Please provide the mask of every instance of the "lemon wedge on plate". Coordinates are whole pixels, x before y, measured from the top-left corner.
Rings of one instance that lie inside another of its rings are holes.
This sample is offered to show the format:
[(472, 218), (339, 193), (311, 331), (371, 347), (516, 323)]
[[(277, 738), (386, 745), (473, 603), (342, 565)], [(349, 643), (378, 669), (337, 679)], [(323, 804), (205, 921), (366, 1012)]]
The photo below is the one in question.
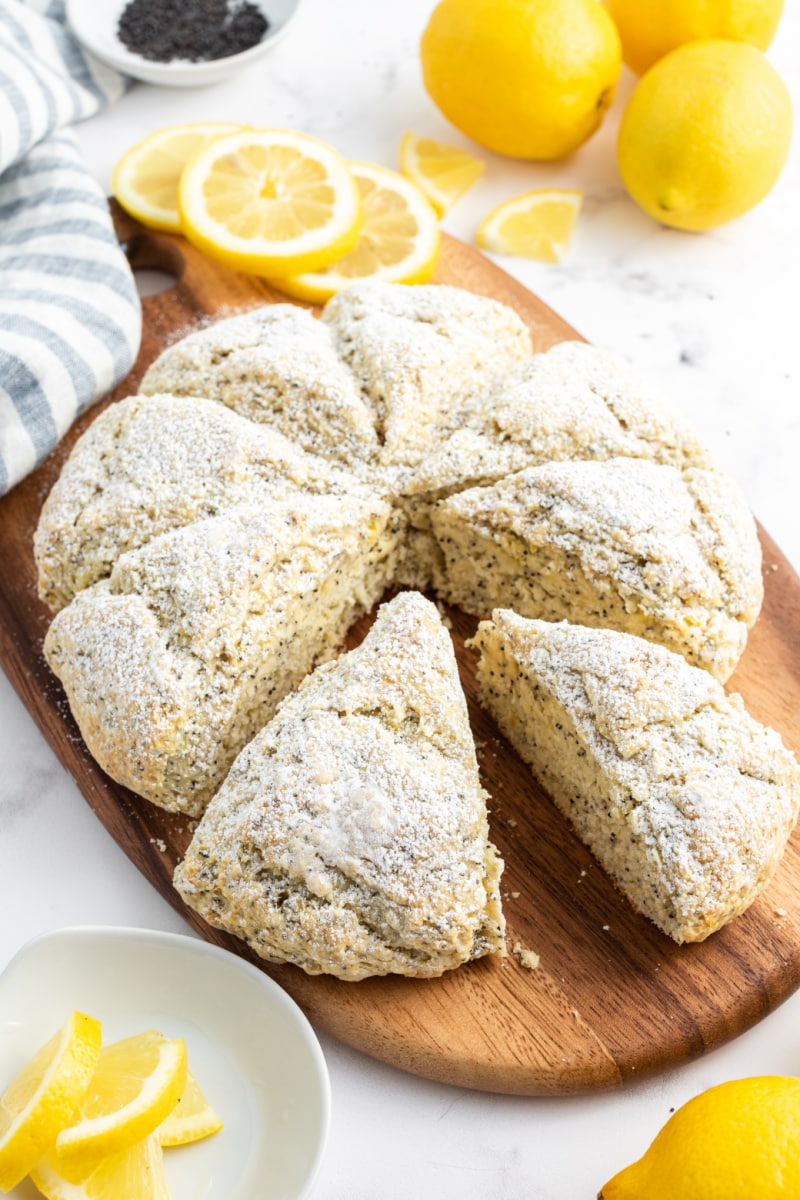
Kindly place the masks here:
[(90, 1082), (101, 1049), (101, 1026), (99, 1022), (79, 1012), (73, 1012), (61, 1030), (44, 1045), (14, 1079), (0, 1099), (0, 1190), (9, 1191), (26, 1176), (45, 1152), (55, 1141), (59, 1130), (73, 1118)]
[(181, 232), (181, 224), (177, 204), (178, 188), (181, 174), (188, 159), (216, 138), (243, 129), (241, 125), (229, 122), (205, 122), (164, 127), (152, 133), (132, 146), (118, 161), (112, 174), (111, 190), (123, 208), (142, 223), (154, 229), (171, 232)]
[(223, 1126), (223, 1122), (209, 1104), (191, 1072), (189, 1070), (185, 1087), (175, 1108), (157, 1130), (157, 1135), (162, 1147), (172, 1147), (198, 1141), (219, 1131)]
[(313, 137), (290, 130), (242, 130), (211, 142), (191, 158), (182, 172), (179, 189), (179, 208), (184, 235), (200, 249), (234, 269), (261, 275), (290, 274), (318, 269), (344, 256), (355, 245), (361, 224), (360, 191), (338, 151)]
[(562, 261), (569, 248), (572, 234), (580, 209), (583, 194), (579, 191), (562, 189), (542, 189), (528, 192), (501, 203), (485, 217), (477, 232), (477, 244), (483, 249), (496, 253), (528, 257), (539, 261), (555, 263)]
[(38, 1190), (49, 1200), (172, 1200), (163, 1169), (162, 1150), (157, 1136), (153, 1134), (136, 1143), (128, 1150), (110, 1157), (86, 1169), (76, 1182), (71, 1182), (61, 1173), (51, 1155), (41, 1160), (30, 1175)]
[(156, 1130), (175, 1107), (185, 1087), (187, 1075), (187, 1055), (183, 1039), (170, 1040), (154, 1029), (111, 1044), (101, 1051), (88, 1090), (80, 1104), (78, 1119), (60, 1131), (55, 1143), (53, 1163), (66, 1178), (77, 1181), (102, 1158), (121, 1153)]
[(479, 179), (484, 170), (484, 164), (472, 155), (462, 150), (436, 140), (419, 136), (412, 132), (406, 132), (403, 137), (400, 146), (400, 164), (402, 172), (418, 185), (431, 201), (440, 217)]
[(349, 163), (349, 169), (360, 191), (363, 209), (363, 223), (358, 241), (348, 254), (322, 270), (271, 280), (275, 287), (296, 298), (321, 304), (341, 289), (358, 281), (373, 279), (394, 283), (421, 283), (429, 280), (435, 270), (440, 244), (440, 234), (437, 215), (427, 198), (415, 184), (396, 172), (370, 163)]

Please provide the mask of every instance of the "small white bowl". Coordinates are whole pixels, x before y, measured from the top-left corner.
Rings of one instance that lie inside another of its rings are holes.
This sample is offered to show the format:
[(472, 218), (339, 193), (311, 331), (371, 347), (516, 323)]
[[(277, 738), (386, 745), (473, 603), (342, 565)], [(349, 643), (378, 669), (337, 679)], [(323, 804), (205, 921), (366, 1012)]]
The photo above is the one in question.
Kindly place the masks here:
[[(31, 941), (20, 950), (0, 976), (0, 1092), (40, 1046), (44, 1044), (76, 1008), (102, 1021), (104, 1043), (153, 1028), (186, 1041), (190, 1067), (208, 1100), (224, 1122), (224, 1129), (206, 1140), (164, 1153), (165, 1170), (173, 1200), (300, 1200), (308, 1196), (322, 1158), (330, 1117), (330, 1087), (326, 1065), (316, 1036), (300, 1009), (279, 986), (255, 967), (230, 953), (194, 938), (141, 929), (82, 927), (58, 930)], [(27, 1179), (8, 1194), (14, 1200), (31, 1200), (39, 1195)]]
[(155, 62), (132, 52), (118, 39), (117, 30), (119, 18), (129, 0), (66, 0), (66, 13), (68, 24), (78, 41), (101, 61), (134, 78), (157, 85), (181, 87), (204, 86), (222, 81), (261, 57), (283, 37), (300, 7), (301, 0), (252, 0), (263, 13), (268, 22), (268, 29), (260, 42), (247, 50), (224, 58), (199, 62), (176, 60), (169, 62)]

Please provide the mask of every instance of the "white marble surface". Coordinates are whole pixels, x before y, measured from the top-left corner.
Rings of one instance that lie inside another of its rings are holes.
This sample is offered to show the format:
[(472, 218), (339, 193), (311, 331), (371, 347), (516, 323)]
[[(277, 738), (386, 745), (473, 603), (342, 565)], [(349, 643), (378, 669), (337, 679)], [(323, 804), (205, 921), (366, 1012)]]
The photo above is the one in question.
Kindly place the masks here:
[[(550, 184), (582, 188), (587, 198), (571, 257), (558, 268), (515, 260), (502, 263), (593, 341), (615, 348), (653, 376), (698, 426), (722, 466), (740, 480), (753, 508), (796, 566), (800, 567), (796, 464), (800, 454), (800, 411), (796, 282), (800, 274), (800, 163), (796, 152), (772, 195), (752, 214), (712, 234), (686, 235), (657, 227), (627, 200), (614, 169), (613, 144), (621, 107), (633, 83), (626, 74), (610, 117), (600, 134), (570, 160), (550, 166), (507, 162), (486, 153), (487, 177), (446, 217), (445, 228), (468, 241), (488, 207), (515, 192)], [(642, 1151), (674, 1107), (708, 1085), (749, 1074), (800, 1073), (799, 993), (756, 1028), (705, 1059), (620, 1093), (556, 1100), (507, 1098), (470, 1093), (422, 1081), (385, 1067), (323, 1037), (333, 1082), (334, 1116), (328, 1152), (314, 1194), (316, 1200), (392, 1200), (411, 1195), (449, 1200), (589, 1200), (608, 1176)], [(395, 166), (398, 140), (406, 128), (464, 142), (439, 115), (422, 90), (415, 49), (432, 0), (409, 0), (387, 7), (368, 0), (307, 0), (289, 36), (257, 68), (215, 89), (183, 93), (137, 86), (112, 110), (80, 129), (90, 166), (106, 186), (115, 158), (126, 145), (161, 124), (213, 117), (304, 129), (332, 141), (347, 155)], [(78, 923), (128, 924), (180, 931), (187, 929), (113, 843), (55, 759), (4, 676), (0, 675), (0, 967), (29, 937), (51, 928)], [(791, 5), (770, 54), (800, 104), (800, 12)]]

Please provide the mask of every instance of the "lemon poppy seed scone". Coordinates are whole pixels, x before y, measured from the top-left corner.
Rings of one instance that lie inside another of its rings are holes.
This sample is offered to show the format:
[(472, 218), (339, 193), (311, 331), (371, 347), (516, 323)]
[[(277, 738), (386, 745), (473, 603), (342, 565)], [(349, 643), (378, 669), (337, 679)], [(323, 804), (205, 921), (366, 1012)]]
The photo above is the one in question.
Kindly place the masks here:
[(328, 327), (303, 309), (291, 304), (269, 305), (223, 320), (191, 333), (164, 351), (149, 368), (139, 389), (145, 394), (164, 393), (205, 397), (223, 404), (252, 421), (271, 426), (309, 452), (352, 464), (376, 456), (378, 447), (375, 418), (371, 407), (362, 397), (359, 385), (337, 354)]
[(485, 953), (504, 952), (504, 927), (499, 890), (502, 863), (489, 840), (486, 807), (452, 644), (434, 605), (415, 593), (404, 593), (382, 607), (362, 646), (319, 668), (281, 705), (275, 717), (241, 753), (197, 829), (174, 881), (184, 900), (212, 924), (245, 939), (262, 958), (294, 963), (310, 973), (330, 973), (348, 981), (389, 973), (433, 977)]
[(352, 621), (376, 602), (394, 573), (390, 506), (379, 497), (298, 495), (290, 500), (243, 504), (159, 536), (118, 558), (109, 577), (81, 591), (53, 620), (44, 643), (47, 661), (64, 686), (73, 713), (90, 752), (111, 777), (167, 810), (200, 814), (239, 751), (273, 713), (280, 699), (337, 646)]
[(133, 396), (112, 405), (99, 415), (77, 442), (45, 502), (34, 537), (34, 554), (38, 569), (40, 597), (55, 611), (65, 606), (79, 590), (107, 576), (119, 556), (168, 530), (217, 513), (249, 499), (265, 504), (298, 491), (321, 494), (371, 494), (348, 473), (325, 460), (305, 453), (274, 430), (256, 424), (213, 402), (198, 397)]
[(339, 293), (323, 308), (322, 321), (331, 331), (338, 353), (354, 374), (375, 413), (381, 448), (380, 461), (386, 465), (416, 464), (435, 445), (440, 432), (450, 427), (452, 413), (472, 395), (531, 354), (530, 333), (520, 317), (505, 304), (456, 288), (440, 285), (399, 286), (372, 282), (355, 285)]
[(408, 522), (410, 543), (405, 572), (427, 584), (434, 576), (438, 553), (429, 529), (432, 504), (469, 487), (488, 485), (527, 467), (560, 460), (603, 460), (619, 456), (643, 458), (681, 468), (711, 466), (709, 454), (681, 416), (667, 406), (630, 364), (610, 353), (582, 342), (568, 341), (528, 358), (476, 395), (454, 414), (455, 431), (429, 453), (402, 483), (402, 505)]
[(585, 461), (553, 463), (520, 472), (490, 487), (471, 489), (436, 504), (431, 519), (444, 563), (437, 585), (446, 600), (482, 617), (496, 607), (511, 607), (523, 615), (628, 631), (669, 647), (724, 681), (732, 672), (744, 648), (748, 629), (757, 618), (763, 594), (760, 549), (753, 520), (737, 486), (724, 475), (700, 469), (679, 470), (642, 459), (620, 458), (597, 462)]
[(677, 942), (700, 941), (745, 910), (773, 875), (797, 818), (800, 801), (800, 768), (777, 734), (749, 717), (738, 695), (728, 695), (708, 673), (688, 665), (680, 656), (625, 633), (526, 619), (509, 610), (499, 610), (480, 625), (473, 643), (482, 652), (478, 671), (482, 704), (632, 904)]

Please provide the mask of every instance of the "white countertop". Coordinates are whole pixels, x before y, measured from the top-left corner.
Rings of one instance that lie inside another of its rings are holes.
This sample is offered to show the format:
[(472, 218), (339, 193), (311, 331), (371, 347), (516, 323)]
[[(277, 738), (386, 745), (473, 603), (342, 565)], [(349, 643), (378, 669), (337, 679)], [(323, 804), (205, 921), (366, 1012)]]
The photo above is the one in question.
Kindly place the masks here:
[[(587, 196), (571, 255), (560, 267), (509, 259), (501, 263), (591, 340), (629, 356), (691, 418), (725, 470), (740, 481), (755, 513), (799, 569), (800, 529), (795, 463), (800, 459), (800, 383), (796, 292), (800, 271), (800, 156), (795, 152), (772, 196), (747, 217), (708, 235), (683, 234), (657, 227), (627, 199), (616, 174), (613, 150), (617, 122), (633, 78), (624, 71), (617, 101), (601, 132), (569, 161), (548, 165), (516, 163), (485, 153), (487, 175), (444, 220), (445, 229), (469, 242), (480, 217), (501, 199), (536, 186), (580, 187)], [(675, 1106), (714, 1083), (751, 1074), (800, 1073), (800, 993), (757, 1027), (703, 1060), (618, 1093), (553, 1100), (511, 1098), (471, 1093), (413, 1078), (322, 1037), (332, 1079), (334, 1110), (329, 1148), (314, 1193), (315, 1200), (391, 1200), (413, 1196), (443, 1200), (591, 1200), (606, 1178), (642, 1152)], [(307, 0), (287, 39), (249, 72), (213, 89), (184, 92), (137, 86), (114, 108), (81, 128), (80, 135), (91, 167), (106, 188), (114, 161), (125, 146), (162, 124), (213, 118), (303, 129), (333, 142), (346, 156), (396, 167), (399, 136), (407, 129), (467, 145), (438, 113), (421, 88), (416, 46), (433, 0), (380, 5), (371, 0)], [(5, 677), (0, 673), (0, 913), (0, 969), (30, 936), (71, 923), (124, 924), (184, 932), (188, 929), (117, 848), (54, 757)], [(794, 93), (795, 109), (800, 113), (800, 10), (789, 5), (770, 56)]]

